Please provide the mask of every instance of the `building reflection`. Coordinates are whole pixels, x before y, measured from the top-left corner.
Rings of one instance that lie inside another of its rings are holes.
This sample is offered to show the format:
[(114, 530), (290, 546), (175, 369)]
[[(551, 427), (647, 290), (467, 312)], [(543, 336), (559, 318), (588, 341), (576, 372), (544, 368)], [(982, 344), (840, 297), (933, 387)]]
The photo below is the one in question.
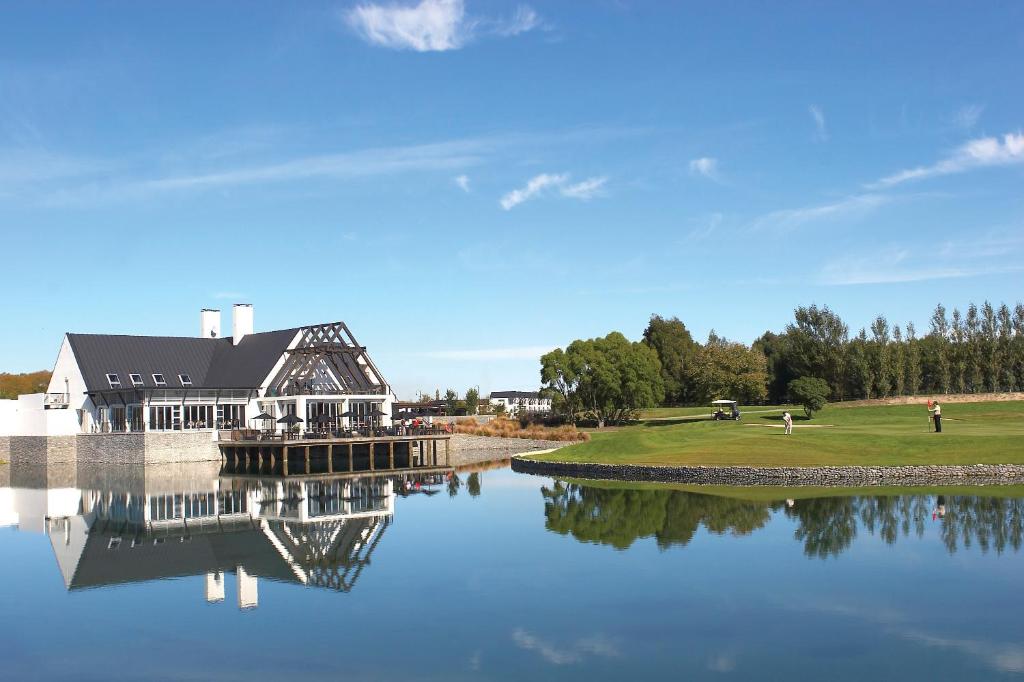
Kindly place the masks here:
[(553, 486), (542, 488), (547, 529), (579, 540), (626, 549), (639, 538), (654, 538), (660, 547), (685, 546), (701, 528), (712, 533), (740, 536), (753, 533), (778, 517), (789, 519), (795, 524), (793, 535), (808, 556), (822, 558), (837, 556), (850, 547), (860, 531), (880, 538), (890, 545), (906, 537), (924, 537), (928, 525), (933, 525), (949, 553), (976, 547), (983, 552), (1019, 551), (1024, 541), (1024, 498), (998, 495), (998, 489), (987, 495), (948, 495), (940, 493), (918, 493), (902, 495), (844, 495), (840, 488), (835, 496), (764, 501), (660, 488), (611, 488), (555, 481)]
[(63, 475), (51, 469), (11, 469), (9, 486), (0, 488), (0, 524), (48, 535), (67, 590), (71, 591), (189, 576), (205, 576), (205, 599), (212, 603), (225, 601), (225, 575), (234, 573), (239, 609), (257, 607), (259, 580), (271, 580), (346, 592), (353, 589), (394, 518), (396, 496), (440, 491), (449, 472), (408, 473), (377, 476), (231, 477), (203, 465), (140, 467), (74, 468)]

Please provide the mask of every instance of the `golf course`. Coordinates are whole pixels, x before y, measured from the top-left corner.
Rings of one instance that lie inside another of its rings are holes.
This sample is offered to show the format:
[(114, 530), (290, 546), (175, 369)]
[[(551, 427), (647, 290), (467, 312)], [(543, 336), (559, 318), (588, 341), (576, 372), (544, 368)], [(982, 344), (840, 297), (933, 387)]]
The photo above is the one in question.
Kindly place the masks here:
[(530, 457), (541, 461), (670, 466), (809, 467), (1000, 464), (1024, 464), (1024, 400), (943, 404), (942, 433), (933, 433), (926, 408), (923, 404), (828, 406), (808, 421), (799, 408), (791, 410), (795, 420), (794, 434), (784, 435), (780, 411), (766, 408), (744, 408), (742, 421), (713, 421), (699, 418), (701, 409), (652, 414), (638, 424), (608, 431), (591, 432), (591, 440)]

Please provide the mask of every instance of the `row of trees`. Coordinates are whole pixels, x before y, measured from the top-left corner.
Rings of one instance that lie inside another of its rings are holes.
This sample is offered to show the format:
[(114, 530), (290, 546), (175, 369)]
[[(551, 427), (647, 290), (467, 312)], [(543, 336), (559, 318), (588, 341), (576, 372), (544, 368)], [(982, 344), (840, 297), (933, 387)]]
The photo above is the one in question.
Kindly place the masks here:
[(558, 409), (572, 420), (587, 413), (600, 423), (625, 419), (638, 410), (659, 405), (703, 404), (715, 398), (729, 398), (748, 404), (797, 400), (809, 406), (808, 413), (820, 407), (822, 399), (839, 400), (877, 398), (903, 395), (988, 392), (1024, 390), (1024, 304), (995, 306), (987, 301), (979, 307), (972, 303), (963, 314), (955, 308), (950, 315), (940, 303), (933, 312), (928, 333), (920, 338), (913, 324), (891, 324), (883, 315), (852, 336), (847, 324), (831, 308), (812, 305), (795, 309), (793, 321), (781, 332), (766, 332), (750, 346), (724, 339), (712, 331), (704, 344), (695, 341), (682, 321), (653, 314), (640, 342), (632, 342), (617, 331), (598, 339), (579, 340), (541, 357), (541, 381)]
[(955, 308), (950, 316), (940, 303), (931, 316), (928, 334), (919, 338), (913, 322), (901, 327), (880, 315), (866, 328), (851, 336), (847, 324), (829, 307), (808, 306), (796, 309), (793, 322), (780, 334), (768, 332), (754, 342), (753, 347), (766, 357), (768, 369), (768, 399), (776, 403), (788, 399), (788, 385), (794, 378), (812, 376), (827, 381), (832, 400), (876, 398), (919, 394), (973, 393), (1024, 390), (1024, 305), (1018, 303), (1012, 311), (1005, 303), (997, 307), (986, 301), (981, 307), (971, 303), (964, 314)]

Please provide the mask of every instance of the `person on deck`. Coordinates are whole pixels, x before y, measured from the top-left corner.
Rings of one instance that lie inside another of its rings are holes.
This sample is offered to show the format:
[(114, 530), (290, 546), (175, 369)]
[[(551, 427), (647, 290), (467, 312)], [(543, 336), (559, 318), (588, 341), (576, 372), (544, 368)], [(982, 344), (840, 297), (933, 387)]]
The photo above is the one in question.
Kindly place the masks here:
[(941, 432), (941, 408), (937, 400), (930, 409), (934, 422), (935, 432)]

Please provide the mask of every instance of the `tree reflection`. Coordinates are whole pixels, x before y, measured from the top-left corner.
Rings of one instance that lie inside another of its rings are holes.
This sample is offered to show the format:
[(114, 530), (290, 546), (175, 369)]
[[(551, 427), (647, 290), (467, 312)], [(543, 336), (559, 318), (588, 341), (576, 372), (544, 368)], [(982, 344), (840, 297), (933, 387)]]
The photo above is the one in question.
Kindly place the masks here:
[(562, 534), (570, 534), (579, 541), (610, 545), (620, 549), (628, 548), (636, 539), (654, 537), (659, 547), (686, 546), (701, 527), (711, 533), (745, 535), (764, 527), (776, 511), (795, 522), (794, 538), (802, 544), (806, 556), (821, 558), (836, 557), (851, 546), (860, 529), (893, 545), (899, 538), (923, 537), (928, 523), (939, 524), (939, 536), (950, 553), (976, 546), (983, 552), (1019, 551), (1024, 540), (1024, 498), (928, 495), (822, 497), (781, 502), (754, 501), (666, 489), (607, 488), (556, 481), (552, 487), (542, 487), (547, 529)]
[(655, 537), (659, 546), (687, 545), (701, 524), (714, 533), (746, 534), (765, 525), (770, 517), (769, 508), (763, 504), (729, 498), (685, 493), (679, 491), (617, 488), (609, 489), (556, 482), (553, 488), (541, 488), (545, 501), (546, 528), (561, 534), (569, 534), (581, 541), (608, 544), (621, 549), (627, 548), (638, 538)]

